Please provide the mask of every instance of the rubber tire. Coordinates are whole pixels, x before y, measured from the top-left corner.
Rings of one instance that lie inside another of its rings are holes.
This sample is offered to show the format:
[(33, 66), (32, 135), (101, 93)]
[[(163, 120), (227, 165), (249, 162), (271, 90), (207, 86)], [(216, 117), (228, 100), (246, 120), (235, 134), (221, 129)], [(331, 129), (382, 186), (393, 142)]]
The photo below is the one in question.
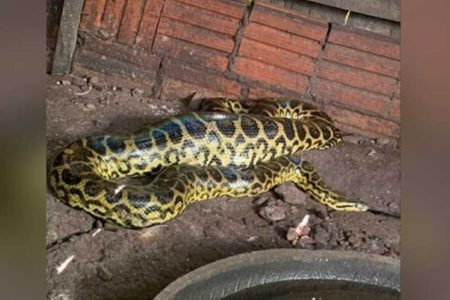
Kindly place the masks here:
[(399, 260), (387, 257), (347, 251), (335, 251), (284, 249), (271, 249), (241, 254), (220, 260), (197, 269), (181, 277), (170, 284), (156, 296), (154, 300), (202, 300), (221, 299), (246, 289), (276, 282), (291, 280), (300, 280), (315, 279), (336, 280), (367, 284), (400, 292), (400, 265)]

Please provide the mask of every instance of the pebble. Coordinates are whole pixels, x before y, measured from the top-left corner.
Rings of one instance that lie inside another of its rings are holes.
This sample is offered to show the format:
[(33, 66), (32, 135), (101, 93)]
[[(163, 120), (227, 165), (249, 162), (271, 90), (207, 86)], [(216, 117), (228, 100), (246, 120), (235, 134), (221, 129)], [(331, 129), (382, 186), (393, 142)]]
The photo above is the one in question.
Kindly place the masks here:
[(71, 85), (71, 81), (69, 80), (62, 80), (62, 85), (66, 86)]
[(49, 296), (49, 299), (52, 300), (71, 300), (73, 299), (69, 294), (68, 292), (64, 292), (58, 293), (51, 292)]
[(298, 189), (294, 183), (289, 182), (278, 186), (274, 189), (274, 192), (280, 196), (282, 200), (286, 202), (287, 203), (297, 205), (306, 205), (306, 202), (307, 194)]
[(94, 104), (90, 103), (88, 103), (84, 105), (83, 108), (84, 111), (92, 111), (96, 109), (94, 108), (96, 108)]
[(392, 201), (387, 204), (389, 205), (387, 205), (390, 211), (399, 211), (400, 207), (399, 208), (399, 203), (396, 201)]
[(73, 77), (72, 80), (72, 84), (76, 86), (81, 87), (85, 86), (87, 83), (86, 79), (85, 78), (77, 77)]
[(110, 36), (110, 34), (105, 30), (102, 29), (98, 30), (98, 32), (101, 37), (101, 38), (105, 39), (108, 39)]
[(93, 76), (89, 78), (89, 82), (91, 85), (95, 85), (99, 83), (100, 82), (98, 77), (97, 76)]
[(105, 281), (110, 281), (112, 279), (113, 275), (104, 265), (98, 265), (97, 268), (97, 273), (100, 278), (101, 279)]
[(281, 207), (277, 206), (271, 206), (266, 206), (260, 209), (259, 211), (259, 215), (263, 218), (269, 221), (276, 222), (276, 221), (280, 221), (286, 218), (286, 216), (285, 212)]
[(248, 242), (252, 242), (258, 239), (258, 236), (252, 236), (248, 238), (247, 241)]
[(355, 135), (347, 135), (349, 136), (344, 136), (343, 139), (346, 143), (347, 142), (354, 144), (359, 144), (362, 140), (363, 139), (359, 136)]
[(133, 88), (132, 90), (131, 88), (131, 94), (133, 97), (142, 96), (144, 92), (142, 89), (137, 88)]
[(302, 248), (308, 249), (312, 249), (314, 244), (314, 241), (311, 237), (307, 236), (302, 236), (298, 241), (299, 246)]
[(266, 192), (259, 196), (253, 203), (258, 206), (260, 206), (264, 204), (269, 200), (272, 199), (272, 194), (270, 192)]
[(377, 141), (378, 144), (383, 145), (388, 145), (393, 143), (392, 140), (391, 140), (387, 138), (379, 138)]

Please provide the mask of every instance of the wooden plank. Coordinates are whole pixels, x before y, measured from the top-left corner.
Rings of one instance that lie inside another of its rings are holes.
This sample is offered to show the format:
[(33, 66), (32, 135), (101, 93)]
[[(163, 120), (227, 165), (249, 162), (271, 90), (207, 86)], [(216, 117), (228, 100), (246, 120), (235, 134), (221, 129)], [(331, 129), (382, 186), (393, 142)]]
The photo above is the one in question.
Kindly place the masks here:
[(72, 59), (76, 44), (78, 28), (79, 26), (84, 0), (72, 0), (70, 1), (64, 1), (63, 11), (62, 12), (58, 37), (52, 68), (52, 74), (65, 74), (69, 72), (71, 67)]
[(342, 9), (363, 14), (393, 21), (400, 22), (400, 0), (308, 0), (308, 1)]

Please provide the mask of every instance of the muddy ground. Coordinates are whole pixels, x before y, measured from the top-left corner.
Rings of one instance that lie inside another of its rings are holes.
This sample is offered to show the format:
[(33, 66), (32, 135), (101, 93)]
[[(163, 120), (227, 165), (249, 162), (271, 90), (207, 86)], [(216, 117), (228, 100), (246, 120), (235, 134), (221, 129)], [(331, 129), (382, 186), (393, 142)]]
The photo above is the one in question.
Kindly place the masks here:
[[(142, 230), (127, 230), (97, 221), (86, 213), (71, 208), (59, 202), (49, 193), (47, 199), (47, 220), (48, 224), (47, 243), (48, 253), (47, 273), (48, 295), (49, 299), (151, 299), (170, 282), (182, 275), (205, 264), (236, 254), (260, 249), (277, 248), (292, 248), (353, 250), (395, 257), (399, 257), (400, 219), (371, 213), (355, 213), (333, 212), (316, 203), (288, 183), (277, 190), (262, 195), (254, 199), (248, 198), (241, 199), (221, 198), (193, 204), (179, 217), (165, 225)], [(89, 74), (79, 74), (62, 77), (48, 77), (47, 120), (48, 162), (69, 142), (85, 135), (108, 133), (123, 133), (135, 131), (145, 124), (187, 110), (185, 101), (173, 99), (160, 100), (149, 98), (145, 89), (135, 88), (131, 85), (121, 86), (106, 77), (95, 77), (92, 81), (94, 88), (88, 90), (88, 83), (80, 76)], [(399, 213), (400, 175), (399, 151), (395, 145), (349, 136), (344, 143), (333, 149), (307, 152), (301, 155), (312, 162), (329, 185), (361, 199), (371, 206), (384, 211)], [(286, 239), (287, 230), (301, 221), (305, 214), (309, 214), (311, 230), (308, 237), (303, 238), (295, 245)], [(61, 265), (71, 257), (70, 261), (61, 272)]]

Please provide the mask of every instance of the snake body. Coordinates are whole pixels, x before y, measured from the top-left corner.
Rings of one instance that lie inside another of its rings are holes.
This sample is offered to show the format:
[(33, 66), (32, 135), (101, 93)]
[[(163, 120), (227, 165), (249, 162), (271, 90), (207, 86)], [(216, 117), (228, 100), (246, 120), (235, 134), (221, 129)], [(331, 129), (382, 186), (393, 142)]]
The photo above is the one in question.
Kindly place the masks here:
[[(202, 111), (189, 113), (164, 120), (145, 128), (134, 134), (126, 136), (108, 135), (85, 137), (71, 144), (57, 155), (50, 171), (50, 188), (58, 198), (73, 207), (80, 208), (101, 219), (111, 221), (128, 228), (140, 228), (167, 222), (181, 213), (189, 203), (225, 195), (239, 197), (257, 195), (287, 181), (292, 181), (318, 201), (336, 210), (355, 211), (366, 211), (367, 206), (326, 187), (311, 164), (293, 154), (301, 150), (326, 149), (342, 141), (341, 133), (326, 114), (310, 104), (294, 100), (260, 100), (252, 108), (244, 108), (240, 102), (226, 99), (211, 99), (203, 102)], [(122, 182), (123, 179), (140, 178), (141, 182)], [(150, 174), (154, 175), (149, 183)]]

